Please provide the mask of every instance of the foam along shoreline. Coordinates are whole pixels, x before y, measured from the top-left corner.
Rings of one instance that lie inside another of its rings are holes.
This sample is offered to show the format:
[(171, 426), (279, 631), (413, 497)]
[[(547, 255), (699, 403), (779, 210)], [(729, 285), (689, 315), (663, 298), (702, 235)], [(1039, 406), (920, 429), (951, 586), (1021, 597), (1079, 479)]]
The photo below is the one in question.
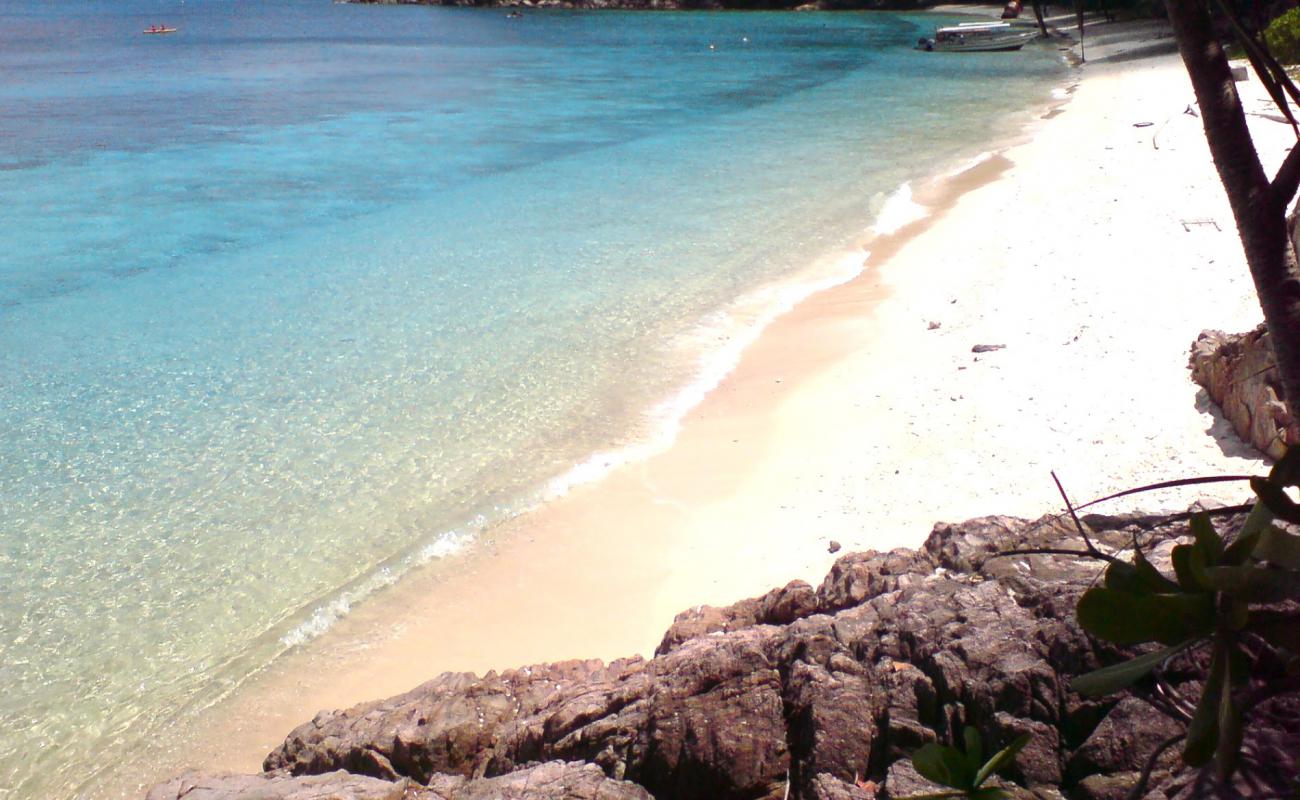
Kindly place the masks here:
[[(644, 460), (629, 462), (486, 535), (448, 575), (436, 567), (417, 571), (343, 618), (326, 637), (287, 656), (203, 721), (201, 739), (158, 767), (167, 774), (181, 763), (212, 769), (257, 770), (262, 756), (316, 711), (401, 692), (445, 670), (484, 671), (543, 661), (649, 653), (675, 613), (695, 604), (725, 604), (797, 578), (818, 582), (835, 557), (826, 551), (831, 539), (848, 550), (917, 545), (935, 522), (997, 512), (1034, 516), (1060, 507), (1048, 470), (1055, 470), (1076, 498), (1094, 497), (1138, 483), (1212, 472), (1258, 470), (1259, 460), (1230, 436), (1187, 378), (1186, 350), (1201, 328), (1248, 329), (1260, 316), (1228, 210), (1196, 118), (1183, 113), (1193, 95), (1176, 54), (1107, 63), (1094, 50), (1070, 101), (1033, 126), (1032, 137), (932, 187), (917, 187), (915, 200), (932, 213), (870, 243), (871, 269), (849, 282), (815, 294), (772, 323), (742, 355), (735, 369), (685, 417), (673, 446)], [(1276, 165), (1289, 142), (1287, 126), (1251, 116), (1266, 161)], [(1172, 492), (1142, 501), (1147, 508), (1186, 506), (1192, 494)], [(1252, 111), (1266, 101), (1257, 84), (1243, 86)], [(975, 344), (1004, 344), (1006, 349), (974, 355)], [(1241, 490), (1221, 489), (1218, 499), (1239, 500)], [(1186, 220), (1214, 220), (1216, 225), (1183, 226)]]

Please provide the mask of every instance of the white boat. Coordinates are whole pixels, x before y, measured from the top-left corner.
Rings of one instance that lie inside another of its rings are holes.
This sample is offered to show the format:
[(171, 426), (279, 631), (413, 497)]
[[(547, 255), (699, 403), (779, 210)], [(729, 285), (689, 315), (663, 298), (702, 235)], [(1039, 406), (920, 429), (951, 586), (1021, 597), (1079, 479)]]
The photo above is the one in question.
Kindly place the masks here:
[(921, 39), (918, 43), (918, 49), (944, 51), (1002, 51), (1017, 50), (1039, 35), (1038, 29), (1032, 26), (1001, 21), (967, 23), (937, 28), (933, 39)]

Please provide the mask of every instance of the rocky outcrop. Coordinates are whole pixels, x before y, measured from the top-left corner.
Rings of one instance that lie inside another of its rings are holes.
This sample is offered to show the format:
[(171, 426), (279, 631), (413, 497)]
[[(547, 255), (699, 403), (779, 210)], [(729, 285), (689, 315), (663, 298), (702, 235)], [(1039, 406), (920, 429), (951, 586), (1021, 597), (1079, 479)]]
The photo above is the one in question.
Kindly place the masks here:
[(468, 780), (461, 776), (435, 775), (428, 786), (422, 786), (409, 779), (390, 781), (335, 771), (319, 775), (293, 776), (282, 772), (257, 775), (220, 774), (216, 775), (188, 774), (154, 787), (145, 800), (654, 800), (644, 789), (630, 782), (611, 780), (595, 765), (572, 762), (548, 762), (492, 778)]
[[(725, 608), (697, 608), (678, 616), (653, 659), (561, 662), (487, 674), (448, 673), (397, 697), (321, 714), (298, 728), (266, 759), (264, 776), (183, 777), (210, 799), (245, 797), (246, 785), (267, 789), (257, 797), (317, 797), (287, 793), (308, 776), (359, 782), (333, 796), (397, 797), (475, 800), (488, 797), (663, 798), (734, 800), (790, 797), (829, 800), (885, 800), (928, 790), (907, 759), (916, 748), (930, 741), (953, 741), (968, 724), (996, 743), (1029, 732), (1033, 738), (1004, 773), (1021, 799), (1114, 798), (1127, 794), (1151, 753), (1178, 727), (1140, 699), (1085, 700), (1069, 691), (1069, 678), (1121, 656), (1089, 639), (1073, 622), (1073, 604), (1098, 575), (1097, 562), (1069, 554), (998, 555), (1011, 550), (1078, 550), (1075, 531), (1058, 521), (986, 517), (958, 525), (938, 525), (921, 549), (844, 555), (816, 591), (801, 581)], [(1140, 536), (1157, 559), (1184, 530), (1175, 520), (1141, 517), (1086, 517), (1098, 544), (1118, 551)], [(1205, 775), (1182, 772), (1172, 751), (1155, 764), (1148, 798), (1170, 800), (1204, 790)], [(1300, 709), (1281, 708), (1253, 739), (1263, 753), (1299, 748)], [(154, 790), (151, 800), (182, 796), (175, 781)], [(1196, 675), (1179, 676), (1190, 692)]]
[(1190, 360), (1193, 378), (1220, 408), (1238, 436), (1273, 459), (1281, 458), (1288, 444), (1300, 443), (1300, 427), (1289, 415), (1282, 400), (1279, 378), (1267, 331), (1261, 325), (1252, 331), (1242, 334), (1228, 334), (1214, 330), (1203, 331), (1193, 345)]
[(187, 774), (154, 787), (147, 795), (147, 800), (439, 800), (448, 800), (444, 795), (406, 780), (394, 782), (353, 775), (343, 771), (334, 771), (325, 774), (305, 776), (216, 774), (212, 775)]

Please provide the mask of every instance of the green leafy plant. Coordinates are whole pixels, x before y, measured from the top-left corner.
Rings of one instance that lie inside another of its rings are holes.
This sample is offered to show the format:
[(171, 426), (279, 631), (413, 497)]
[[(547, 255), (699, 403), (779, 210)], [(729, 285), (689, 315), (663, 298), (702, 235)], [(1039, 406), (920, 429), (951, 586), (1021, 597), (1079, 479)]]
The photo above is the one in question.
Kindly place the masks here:
[(1300, 8), (1292, 8), (1270, 22), (1264, 32), (1264, 39), (1270, 53), (1282, 64), (1293, 64), (1300, 63)]
[[(1080, 599), (1075, 610), (1080, 625), (1094, 637), (1122, 646), (1155, 643), (1159, 649), (1075, 678), (1071, 688), (1085, 696), (1101, 696), (1127, 689), (1151, 675), (1159, 682), (1161, 670), (1176, 658), (1209, 650), (1209, 668), (1199, 700), (1190, 712), (1173, 703), (1167, 710), (1187, 724), (1183, 740), (1182, 759), (1193, 768), (1214, 762), (1221, 777), (1231, 776), (1239, 761), (1245, 718), (1256, 705), (1272, 697), (1300, 691), (1300, 614), (1290, 602), (1300, 600), (1300, 538), (1277, 527), (1276, 520), (1300, 523), (1300, 507), (1285, 492), (1300, 483), (1300, 447), (1281, 459), (1266, 478), (1249, 479), (1258, 499), (1235, 536), (1222, 536), (1207, 512), (1190, 517), (1191, 543), (1175, 545), (1170, 555), (1173, 575), (1166, 575), (1153, 566), (1135, 539), (1131, 562), (1102, 554), (1084, 536), (1090, 552), (1109, 561), (1102, 585), (1091, 588)], [(1271, 667), (1267, 675), (1260, 667), (1266, 660)], [(1174, 693), (1167, 685), (1161, 695)]]
[(913, 796), (905, 800), (938, 800), (942, 798), (968, 798), (972, 800), (1004, 800), (1010, 796), (1004, 788), (984, 785), (995, 773), (1012, 759), (1031, 739), (1029, 734), (1021, 735), (986, 760), (980, 735), (974, 727), (966, 727), (964, 731), (965, 749), (933, 743), (922, 746), (912, 756), (912, 763), (918, 773), (933, 783), (949, 787), (952, 791)]

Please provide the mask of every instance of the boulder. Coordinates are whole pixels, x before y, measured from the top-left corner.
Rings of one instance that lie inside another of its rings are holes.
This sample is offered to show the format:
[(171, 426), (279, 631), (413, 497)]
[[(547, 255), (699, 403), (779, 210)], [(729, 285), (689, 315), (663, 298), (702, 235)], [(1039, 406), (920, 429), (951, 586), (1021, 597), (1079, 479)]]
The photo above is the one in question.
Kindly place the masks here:
[(1204, 330), (1193, 344), (1190, 359), (1193, 380), (1204, 388), (1211, 400), (1218, 406), (1241, 439), (1272, 458), (1280, 459), (1288, 444), (1300, 443), (1300, 425), (1290, 417), (1281, 398), (1280, 382), (1268, 334), (1263, 324), (1250, 332), (1239, 334), (1229, 334), (1215, 330)]

